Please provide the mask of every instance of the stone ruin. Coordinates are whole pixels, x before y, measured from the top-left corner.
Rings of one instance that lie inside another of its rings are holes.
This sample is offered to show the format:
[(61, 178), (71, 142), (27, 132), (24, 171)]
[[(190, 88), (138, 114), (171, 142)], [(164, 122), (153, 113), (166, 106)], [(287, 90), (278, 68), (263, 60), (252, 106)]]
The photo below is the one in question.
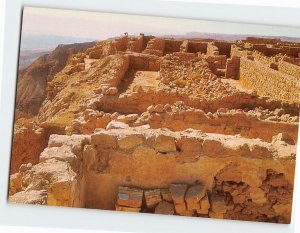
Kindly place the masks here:
[(31, 118), (17, 118), (14, 132), (10, 183), (9, 202), (74, 207), (187, 216), (284, 223), (289, 223), (291, 218), (297, 138), (299, 122), (300, 86), (300, 69), (299, 65), (300, 44), (252, 37), (242, 41), (228, 42), (215, 40), (160, 38), (146, 35), (132, 36), (126, 34), (118, 38), (99, 42), (85, 51), (70, 56), (66, 65), (47, 85), (47, 96), (39, 110), (38, 114)]

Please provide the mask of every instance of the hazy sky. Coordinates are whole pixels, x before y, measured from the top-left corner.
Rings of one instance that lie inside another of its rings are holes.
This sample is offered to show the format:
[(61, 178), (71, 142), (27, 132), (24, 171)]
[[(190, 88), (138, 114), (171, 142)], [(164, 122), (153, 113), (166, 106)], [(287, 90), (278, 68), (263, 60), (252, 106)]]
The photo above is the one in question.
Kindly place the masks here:
[(71, 37), (97, 39), (99, 40), (121, 35), (125, 32), (132, 34), (138, 34), (142, 32), (146, 34), (158, 35), (183, 34), (190, 32), (207, 32), (216, 33), (239, 34), (251, 34), (264, 35), (285, 36), (300, 37), (300, 28), (293, 28), (245, 24), (229, 23), (184, 19), (131, 15), (91, 12), (64, 10), (40, 8), (24, 7), (23, 18), (22, 33), (29, 35), (53, 35)]

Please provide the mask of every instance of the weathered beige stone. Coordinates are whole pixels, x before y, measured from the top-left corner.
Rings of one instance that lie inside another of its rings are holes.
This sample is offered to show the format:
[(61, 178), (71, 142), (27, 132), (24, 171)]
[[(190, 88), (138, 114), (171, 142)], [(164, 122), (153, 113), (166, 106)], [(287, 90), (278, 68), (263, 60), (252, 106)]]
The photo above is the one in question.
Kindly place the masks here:
[(162, 135), (157, 135), (154, 140), (154, 143), (153, 146), (156, 151), (164, 153), (177, 151), (176, 150), (175, 140), (174, 137), (169, 136), (161, 134)]
[[(187, 185), (185, 184), (170, 184), (170, 187), (169, 187), (172, 197), (173, 200), (175, 204), (182, 204), (183, 202), (185, 206), (185, 196), (187, 188)], [(176, 205), (175, 206), (176, 209)], [(178, 208), (180, 208), (179, 206)]]
[(129, 127), (128, 124), (118, 121), (112, 120), (114, 121), (112, 121), (108, 124), (106, 128), (107, 130), (112, 129), (125, 129)]
[(69, 146), (63, 145), (65, 146), (57, 147), (51, 147), (47, 148), (41, 153), (40, 158), (40, 162), (43, 162), (49, 159), (54, 158), (61, 161), (65, 161), (71, 163), (69, 164), (73, 164), (75, 159), (77, 158), (75, 154), (74, 154)]
[(125, 135), (120, 137), (118, 140), (118, 144), (121, 149), (128, 150), (132, 149), (139, 145), (140, 145), (144, 142), (144, 138), (143, 135), (137, 133), (135, 134)]
[(108, 148), (114, 149), (118, 147), (117, 138), (116, 136), (107, 134), (108, 133), (100, 132), (99, 133), (93, 134), (91, 137), (91, 143), (98, 146), (102, 148), (105, 148), (110, 149)]
[(174, 215), (175, 212), (174, 205), (168, 202), (164, 201), (160, 202), (156, 207), (155, 210), (155, 214), (172, 215)]
[(47, 191), (45, 190), (38, 190), (40, 191), (34, 190), (30, 190), (32, 191), (22, 191), (15, 194), (9, 197), (9, 202), (15, 203), (28, 204), (43, 205), (47, 205)]
[(148, 190), (144, 192), (145, 199), (146, 203), (146, 205), (148, 208), (152, 208), (156, 206), (156, 205), (162, 201), (161, 194), (161, 193), (159, 189), (156, 189), (152, 190)]

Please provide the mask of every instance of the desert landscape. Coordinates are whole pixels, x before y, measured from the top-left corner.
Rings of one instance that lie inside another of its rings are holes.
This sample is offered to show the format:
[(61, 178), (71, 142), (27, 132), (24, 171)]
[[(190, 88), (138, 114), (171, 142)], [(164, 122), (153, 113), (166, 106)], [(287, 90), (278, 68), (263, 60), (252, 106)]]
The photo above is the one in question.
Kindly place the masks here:
[(60, 45), (50, 53), (41, 56), (26, 68), (19, 71), (17, 87), (15, 119), (10, 176), (9, 201), (15, 203), (46, 205), (200, 217), (280, 223), (290, 223), (292, 208), (296, 149), (299, 121), (300, 91), (300, 43), (286, 41), (276, 38), (248, 37), (242, 40), (229, 41), (204, 38), (180, 38), (151, 36), (146, 34), (134, 35), (125, 34), (95, 42)]

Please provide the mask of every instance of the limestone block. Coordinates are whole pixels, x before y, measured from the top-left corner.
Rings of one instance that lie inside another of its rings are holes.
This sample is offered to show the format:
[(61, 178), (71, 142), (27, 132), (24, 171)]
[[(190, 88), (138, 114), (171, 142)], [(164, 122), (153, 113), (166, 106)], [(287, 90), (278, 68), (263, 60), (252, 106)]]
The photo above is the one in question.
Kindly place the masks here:
[(277, 141), (281, 141), (286, 142), (286, 143), (291, 145), (295, 145), (295, 142), (291, 136), (287, 133), (280, 133), (277, 135), (273, 136), (272, 141), (272, 143), (276, 143)]
[[(183, 202), (185, 207), (185, 196), (187, 188), (187, 185), (185, 184), (171, 184), (169, 188), (172, 196), (172, 198), (175, 204), (183, 204)], [(176, 209), (176, 206), (175, 207)]]
[(206, 194), (200, 201), (200, 207), (202, 208), (198, 209), (197, 208), (197, 213), (200, 214), (208, 214), (209, 212), (210, 205), (208, 195)]
[(169, 189), (161, 189), (161, 193), (162, 197), (163, 200), (169, 202), (173, 202), (173, 201), (171, 193)]
[(125, 129), (129, 127), (129, 125), (125, 123), (118, 121), (112, 120), (114, 121), (112, 121), (108, 124), (106, 128), (107, 130), (112, 129)]
[(182, 202), (184, 203), (175, 203), (175, 207), (176, 213), (180, 215), (186, 211), (187, 211), (186, 204), (187, 203)]
[(85, 144), (91, 143), (90, 142), (90, 136), (88, 135), (72, 135), (71, 137), (67, 135), (63, 135), (51, 134), (48, 143), (48, 147), (60, 147), (64, 145), (67, 145), (71, 147), (73, 153), (77, 155), (79, 155), (81, 152)]
[(64, 146), (58, 147), (48, 147), (41, 153), (40, 158), (40, 162), (43, 162), (49, 159), (54, 158), (61, 161), (66, 161), (70, 163), (71, 164), (73, 164), (76, 158), (77, 158), (75, 154), (72, 152), (70, 147), (65, 145)]
[(148, 190), (144, 192), (145, 197), (146, 205), (148, 208), (152, 208), (156, 206), (158, 203), (162, 201), (160, 189), (155, 189), (153, 190)]
[(225, 201), (225, 197), (221, 195), (213, 193), (209, 196), (210, 202), (212, 213), (218, 214), (222, 214), (226, 213), (227, 209), (227, 207)]
[(175, 141), (174, 137), (166, 135), (160, 134), (155, 137), (153, 146), (156, 151), (164, 153), (167, 152), (172, 152), (176, 151), (176, 148)]
[(31, 190), (29, 191), (22, 191), (15, 194), (9, 197), (9, 202), (16, 203), (26, 204), (45, 205), (47, 204), (47, 191), (45, 190)]
[(120, 186), (118, 190), (118, 193), (117, 204), (121, 206), (131, 207), (135, 208), (139, 208), (142, 206), (143, 198), (143, 190), (139, 189), (122, 186)]
[(222, 156), (224, 153), (224, 147), (220, 141), (209, 139), (205, 139), (203, 143), (203, 152), (205, 155), (212, 156)]
[(134, 148), (139, 145), (140, 145), (144, 142), (144, 138), (143, 135), (137, 133), (135, 134), (130, 134), (122, 136), (118, 139), (118, 144), (121, 149), (125, 150), (129, 150)]
[(185, 196), (185, 200), (187, 204), (187, 209), (190, 210), (197, 210), (201, 208), (200, 201), (206, 194), (206, 189), (204, 185), (200, 184), (198, 185), (197, 185), (190, 187), (187, 191)]
[(168, 202), (164, 201), (160, 202), (156, 207), (155, 210), (155, 214), (172, 215), (174, 215), (175, 212), (174, 205)]
[(117, 138), (116, 136), (108, 134), (109, 133), (100, 132), (93, 134), (91, 137), (91, 143), (100, 147), (100, 148), (107, 149), (114, 149), (118, 147)]

